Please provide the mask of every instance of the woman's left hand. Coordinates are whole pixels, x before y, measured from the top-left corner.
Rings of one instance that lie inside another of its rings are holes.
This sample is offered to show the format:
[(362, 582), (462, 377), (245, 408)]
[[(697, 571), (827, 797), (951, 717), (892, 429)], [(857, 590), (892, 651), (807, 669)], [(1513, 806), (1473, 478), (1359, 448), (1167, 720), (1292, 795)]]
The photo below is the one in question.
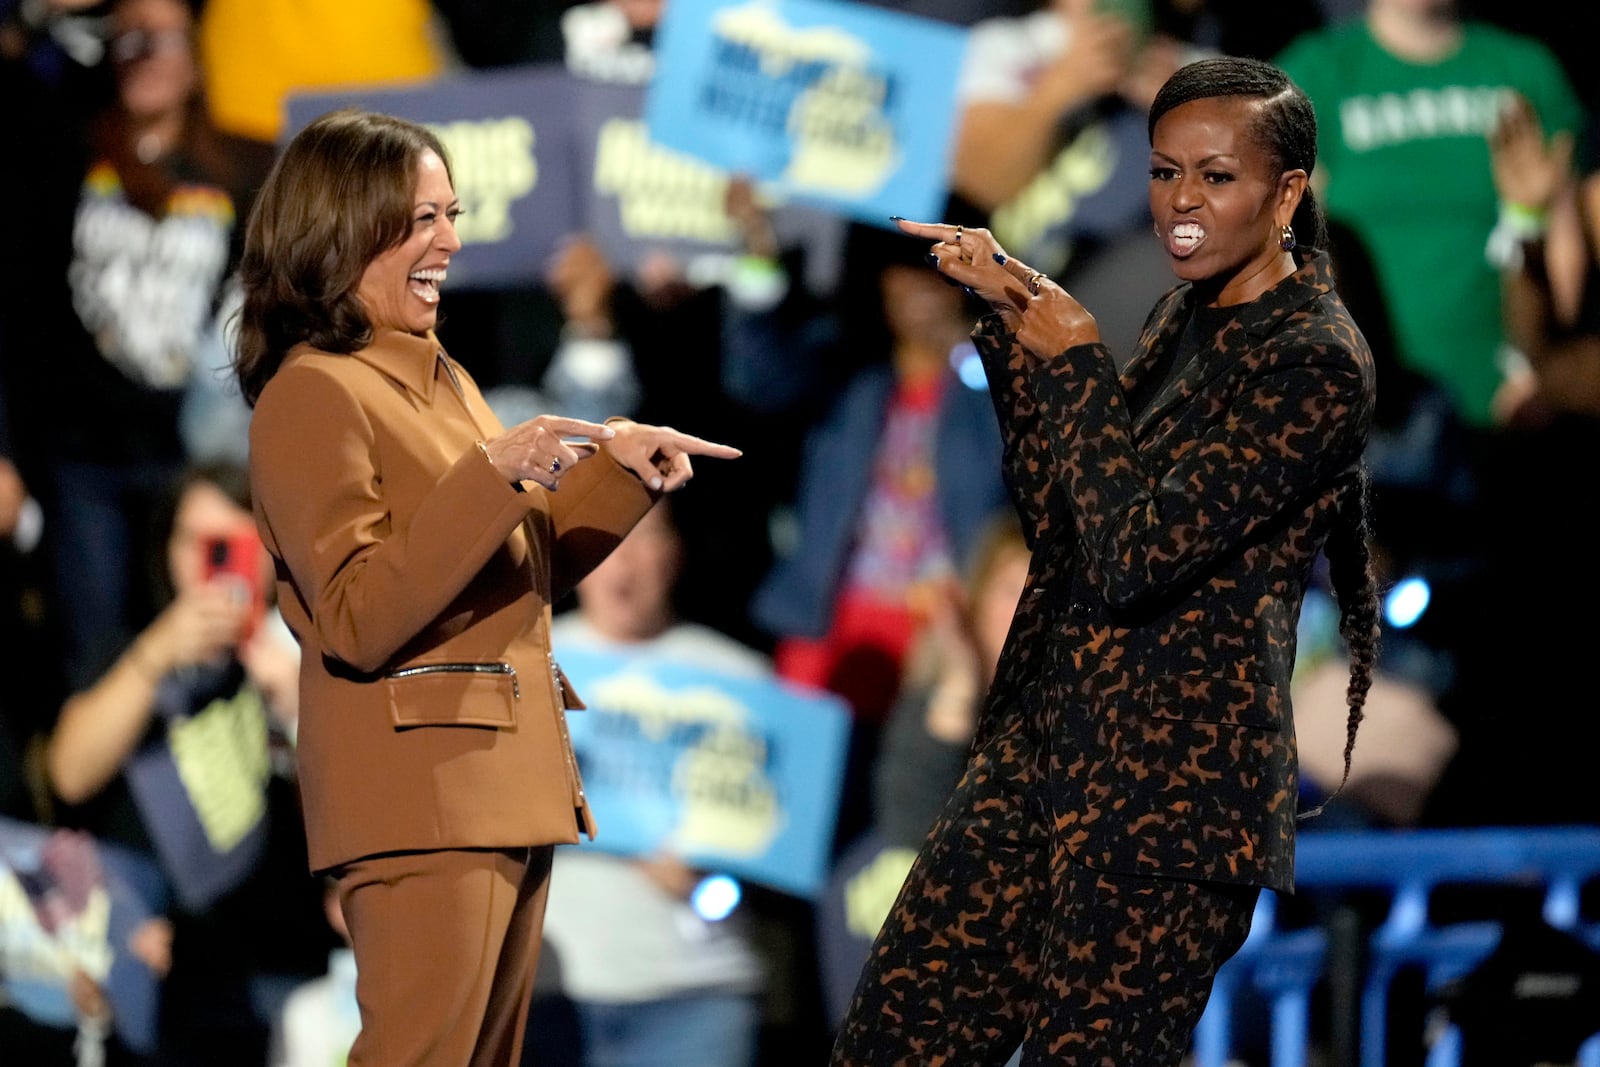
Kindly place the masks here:
[(630, 470), (653, 491), (672, 492), (680, 488), (692, 478), (693, 470), (690, 457), (696, 455), (727, 459), (739, 458), (743, 451), (731, 446), (716, 443), (670, 428), (619, 420), (607, 423), (616, 434), (601, 445), (617, 462)]
[(1085, 307), (1042, 272), (1005, 253), (989, 229), (942, 223), (920, 223), (897, 219), (901, 231), (934, 240), (928, 258), (942, 275), (964, 286), (989, 303), (1031, 358), (1039, 362), (1048, 361), (1072, 346), (1100, 341), (1097, 324)]
[(1001, 266), (1007, 255), (988, 229), (944, 223), (925, 223), (897, 218), (897, 225), (903, 233), (932, 240), (928, 256), (930, 265), (946, 278), (965, 287), (999, 314), (1009, 330), (1015, 330), (1026, 307), (1029, 293), (1014, 275)]

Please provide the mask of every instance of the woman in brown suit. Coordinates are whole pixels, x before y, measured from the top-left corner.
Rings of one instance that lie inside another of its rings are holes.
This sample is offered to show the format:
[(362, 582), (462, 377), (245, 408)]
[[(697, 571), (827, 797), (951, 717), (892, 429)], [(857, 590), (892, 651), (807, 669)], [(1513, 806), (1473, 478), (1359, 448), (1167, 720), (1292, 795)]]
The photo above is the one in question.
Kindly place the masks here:
[(252, 413), (250, 459), (257, 524), (276, 565), (281, 611), (303, 647), (298, 759), (311, 869), (334, 876), (356, 956), (362, 1028), (349, 1056), (352, 1067), (517, 1065), (538, 953), (552, 846), (595, 832), (566, 730), (564, 709), (581, 707), (549, 650), (550, 608), (610, 551), (658, 498), (690, 480), (692, 454), (732, 459), (739, 451), (672, 430), (615, 419), (606, 425), (546, 415), (504, 430), (463, 367), (444, 352), (434, 335), (440, 287), (459, 241), (453, 224), (459, 210), (444, 149), (425, 126), (350, 108), (320, 117), (286, 146), (255, 203), (240, 271), (244, 289), (236, 371)]
[(965, 773), (931, 833), (874, 945), (833, 1052), (839, 1066), (1000, 1065), (1021, 1045), (1023, 1066), (1170, 1067), (1182, 1059), (1220, 967), (1244, 942), (1260, 888), (1291, 889), (1298, 791), (1290, 690), (1302, 597), (1324, 550), (1341, 607), (1341, 629), (1352, 659), (1345, 775), (1375, 653), (1376, 598), (1366, 545), (1363, 456), (1375, 398), (1372, 353), (1337, 293), (1310, 187), (1317, 130), (1311, 102), (1275, 66), (1226, 57), (1184, 66), (1164, 85), (1151, 106), (1149, 208), (1178, 284), (1157, 303), (1120, 374), (1087, 310), (1057, 285), (1004, 254), (987, 230), (906, 222), (901, 228), (934, 242), (929, 257), (944, 276), (975, 291), (992, 309), (974, 332), (1006, 441), (1003, 472), (1030, 539), (1033, 564), (979, 722)]

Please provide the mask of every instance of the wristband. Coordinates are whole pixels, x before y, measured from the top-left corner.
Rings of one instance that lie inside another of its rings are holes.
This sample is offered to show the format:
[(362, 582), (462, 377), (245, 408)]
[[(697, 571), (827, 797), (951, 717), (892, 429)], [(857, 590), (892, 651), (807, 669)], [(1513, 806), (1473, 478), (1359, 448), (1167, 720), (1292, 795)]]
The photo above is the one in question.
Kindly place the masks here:
[(768, 311), (780, 303), (789, 290), (789, 278), (782, 264), (776, 260), (752, 255), (740, 255), (735, 258), (725, 280), (725, 287), (731, 299), (742, 309), (755, 313)]
[(1488, 238), (1485, 248), (1485, 259), (1494, 267), (1501, 270), (1519, 270), (1524, 262), (1523, 243), (1543, 238), (1548, 225), (1549, 214), (1546, 209), (1508, 202), (1501, 202), (1498, 219)]
[(1524, 239), (1541, 235), (1547, 230), (1549, 214), (1548, 209), (1503, 201), (1499, 207), (1499, 216), (1497, 227), (1504, 226), (1517, 236)]

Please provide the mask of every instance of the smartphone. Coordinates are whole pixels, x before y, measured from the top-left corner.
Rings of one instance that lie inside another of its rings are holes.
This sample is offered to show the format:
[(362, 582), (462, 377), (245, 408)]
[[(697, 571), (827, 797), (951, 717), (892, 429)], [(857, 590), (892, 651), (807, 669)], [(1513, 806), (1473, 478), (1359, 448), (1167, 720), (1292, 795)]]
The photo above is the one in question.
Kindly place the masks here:
[(208, 538), (203, 546), (205, 562), (204, 576), (207, 581), (225, 579), (236, 584), (241, 596), (249, 606), (246, 624), (240, 642), (248, 640), (263, 617), (266, 609), (266, 590), (263, 578), (263, 561), (265, 549), (255, 529), (245, 528), (227, 536)]

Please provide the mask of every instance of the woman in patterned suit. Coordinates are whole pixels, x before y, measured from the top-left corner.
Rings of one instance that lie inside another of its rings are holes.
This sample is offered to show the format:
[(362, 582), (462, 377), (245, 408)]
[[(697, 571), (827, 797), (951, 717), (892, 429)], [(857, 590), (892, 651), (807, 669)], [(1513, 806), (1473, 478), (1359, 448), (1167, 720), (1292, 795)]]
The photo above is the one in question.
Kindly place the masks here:
[(961, 781), (941, 814), (876, 941), (832, 1053), (837, 1067), (1003, 1064), (1021, 1045), (1021, 1063), (1143, 1067), (1180, 1062), (1220, 967), (1244, 942), (1260, 888), (1292, 889), (1298, 779), (1289, 692), (1302, 596), (1325, 552), (1351, 657), (1346, 774), (1376, 651), (1377, 601), (1367, 545), (1363, 453), (1374, 404), (1373, 358), (1336, 290), (1310, 185), (1317, 128), (1310, 100), (1273, 65), (1229, 56), (1186, 65), (1163, 86), (1150, 111), (1150, 208), (1179, 284), (1158, 302), (1120, 375), (1091, 315), (1062, 288), (1004, 253), (987, 230), (901, 221), (903, 231), (933, 240), (930, 262), (992, 305), (974, 331), (1005, 438), (1004, 475), (1030, 535), (1033, 563)]

